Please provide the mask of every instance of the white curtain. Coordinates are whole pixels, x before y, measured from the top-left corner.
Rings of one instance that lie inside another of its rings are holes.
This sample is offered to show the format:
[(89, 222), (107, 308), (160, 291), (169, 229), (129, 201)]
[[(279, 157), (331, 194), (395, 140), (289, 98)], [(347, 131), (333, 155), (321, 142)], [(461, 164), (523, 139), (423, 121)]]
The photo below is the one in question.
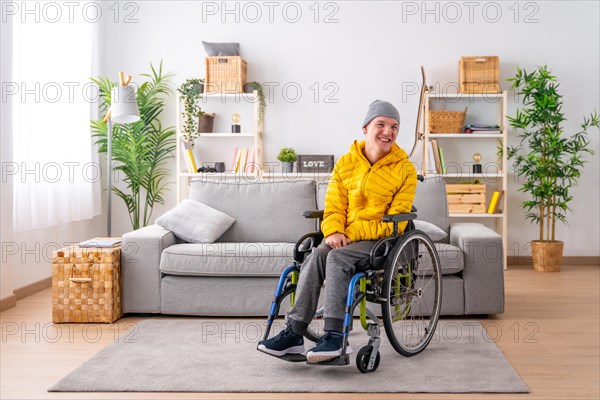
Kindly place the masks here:
[(17, 172), (14, 176), (14, 228), (18, 232), (44, 228), (79, 220), (89, 219), (101, 213), (100, 190), (101, 175), (90, 132), (90, 120), (97, 96), (89, 82), (89, 77), (96, 74), (97, 35), (98, 23), (91, 23), (83, 19), (70, 21), (64, 16), (59, 22), (42, 19), (38, 22), (31, 18), (13, 17), (13, 73), (12, 94), (13, 114), (13, 159)]

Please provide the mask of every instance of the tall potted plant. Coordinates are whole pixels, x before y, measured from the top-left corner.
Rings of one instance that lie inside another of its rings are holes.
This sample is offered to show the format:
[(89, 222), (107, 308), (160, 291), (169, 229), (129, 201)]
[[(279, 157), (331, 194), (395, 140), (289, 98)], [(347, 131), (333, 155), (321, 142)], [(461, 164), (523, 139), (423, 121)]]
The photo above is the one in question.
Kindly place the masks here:
[(512, 87), (522, 98), (522, 110), (517, 109), (515, 117), (508, 117), (511, 126), (517, 130), (520, 141), (519, 145), (508, 147), (508, 158), (514, 160), (515, 174), (523, 179), (522, 185), (518, 190), (530, 194), (530, 199), (522, 203), (527, 219), (539, 225), (539, 239), (531, 241), (532, 255), (535, 271), (560, 271), (564, 242), (555, 240), (556, 221), (567, 223), (568, 204), (573, 198), (571, 188), (577, 184), (583, 170), (585, 153), (594, 154), (589, 147), (590, 141), (588, 131), (590, 127), (599, 128), (599, 117), (595, 111), (588, 118), (584, 117), (580, 131), (570, 136), (565, 135), (562, 124), (566, 119), (562, 109), (562, 97), (557, 90), (559, 84), (547, 66), (542, 66), (530, 73), (518, 68), (516, 76), (508, 80), (512, 82)]
[[(163, 127), (159, 119), (166, 105), (166, 97), (173, 93), (168, 83), (172, 73), (163, 74), (161, 61), (158, 71), (150, 63), (152, 74), (141, 74), (148, 79), (139, 86), (136, 97), (141, 119), (133, 124), (113, 124), (112, 155), (116, 165), (114, 169), (121, 172), (124, 176), (123, 181), (127, 187), (126, 191), (114, 186), (113, 190), (125, 203), (129, 213), (131, 224), (134, 230), (147, 225), (150, 221), (154, 205), (165, 203), (163, 195), (167, 188), (166, 179), (172, 174), (166, 165), (168, 159), (173, 157), (175, 146), (175, 127)], [(107, 113), (111, 103), (111, 89), (118, 84), (107, 78), (98, 77), (90, 79), (100, 88), (101, 108), (102, 117)], [(92, 132), (101, 153), (107, 153), (107, 126), (103, 119), (91, 121)]]

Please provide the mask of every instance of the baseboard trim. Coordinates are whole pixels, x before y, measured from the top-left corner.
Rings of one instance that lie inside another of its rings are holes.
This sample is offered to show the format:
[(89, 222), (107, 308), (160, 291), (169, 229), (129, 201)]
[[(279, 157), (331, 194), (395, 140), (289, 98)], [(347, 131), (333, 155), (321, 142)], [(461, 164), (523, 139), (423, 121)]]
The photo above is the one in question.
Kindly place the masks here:
[(44, 290), (52, 286), (52, 279), (53, 278), (49, 277), (25, 286), (14, 290), (13, 294), (4, 299), (0, 299), (0, 312), (7, 310), (16, 306), (18, 300), (20, 300)]
[[(600, 256), (563, 256), (562, 265), (593, 265), (600, 266)], [(508, 256), (507, 261), (508, 265), (531, 265), (533, 264), (531, 256)]]
[(49, 277), (25, 286), (14, 290), (14, 294), (15, 294), (18, 301), (24, 298), (34, 294), (51, 287), (52, 285), (52, 279), (53, 278)]
[(0, 312), (4, 312), (4, 311), (9, 309), (15, 307), (17, 303), (17, 296), (13, 294), (3, 299), (0, 299)]

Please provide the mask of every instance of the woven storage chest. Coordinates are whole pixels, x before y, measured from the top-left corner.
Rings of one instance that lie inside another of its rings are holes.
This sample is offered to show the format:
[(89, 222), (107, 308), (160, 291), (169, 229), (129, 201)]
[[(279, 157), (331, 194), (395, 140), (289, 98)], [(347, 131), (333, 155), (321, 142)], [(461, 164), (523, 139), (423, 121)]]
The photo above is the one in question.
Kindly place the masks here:
[(459, 64), (459, 89), (461, 93), (475, 94), (480, 93), (497, 93), (501, 92), (499, 81), (499, 56), (473, 56), (471, 57), (461, 57)]
[(122, 316), (120, 274), (120, 247), (104, 248), (80, 248), (76, 245), (54, 251), (52, 265), (52, 319), (54, 323), (68, 322), (73, 323), (95, 322), (100, 323), (111, 323)]
[(485, 204), (486, 200), (486, 184), (446, 184), (446, 188), (449, 213), (457, 214), (482, 213), (486, 212)]
[(242, 93), (246, 82), (246, 75), (247, 69), (246, 62), (238, 56), (225, 56), (221, 57), (205, 57), (205, 77), (204, 92), (208, 94), (221, 93)]
[(464, 130), (464, 124), (467, 111), (466, 107), (464, 111), (431, 110), (429, 110), (428, 128), (430, 133), (462, 133)]

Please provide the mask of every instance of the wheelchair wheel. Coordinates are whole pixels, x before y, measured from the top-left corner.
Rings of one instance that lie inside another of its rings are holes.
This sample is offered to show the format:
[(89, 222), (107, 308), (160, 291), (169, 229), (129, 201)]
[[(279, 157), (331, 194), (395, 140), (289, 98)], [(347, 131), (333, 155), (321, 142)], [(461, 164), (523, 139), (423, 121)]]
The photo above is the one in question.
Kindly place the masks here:
[(363, 346), (359, 351), (356, 357), (356, 365), (360, 372), (365, 373), (374, 372), (378, 368), (380, 361), (380, 354), (378, 350), (375, 360), (372, 366), (369, 369), (369, 364), (373, 348), (372, 346)]
[(407, 357), (417, 354), (427, 347), (434, 334), (440, 314), (442, 293), (442, 280), (439, 257), (433, 243), (427, 235), (421, 231), (415, 230), (405, 233), (395, 245), (388, 257), (384, 274), (382, 293), (382, 297), (387, 297), (387, 301), (381, 305), (385, 330), (389, 341), (397, 352)]

